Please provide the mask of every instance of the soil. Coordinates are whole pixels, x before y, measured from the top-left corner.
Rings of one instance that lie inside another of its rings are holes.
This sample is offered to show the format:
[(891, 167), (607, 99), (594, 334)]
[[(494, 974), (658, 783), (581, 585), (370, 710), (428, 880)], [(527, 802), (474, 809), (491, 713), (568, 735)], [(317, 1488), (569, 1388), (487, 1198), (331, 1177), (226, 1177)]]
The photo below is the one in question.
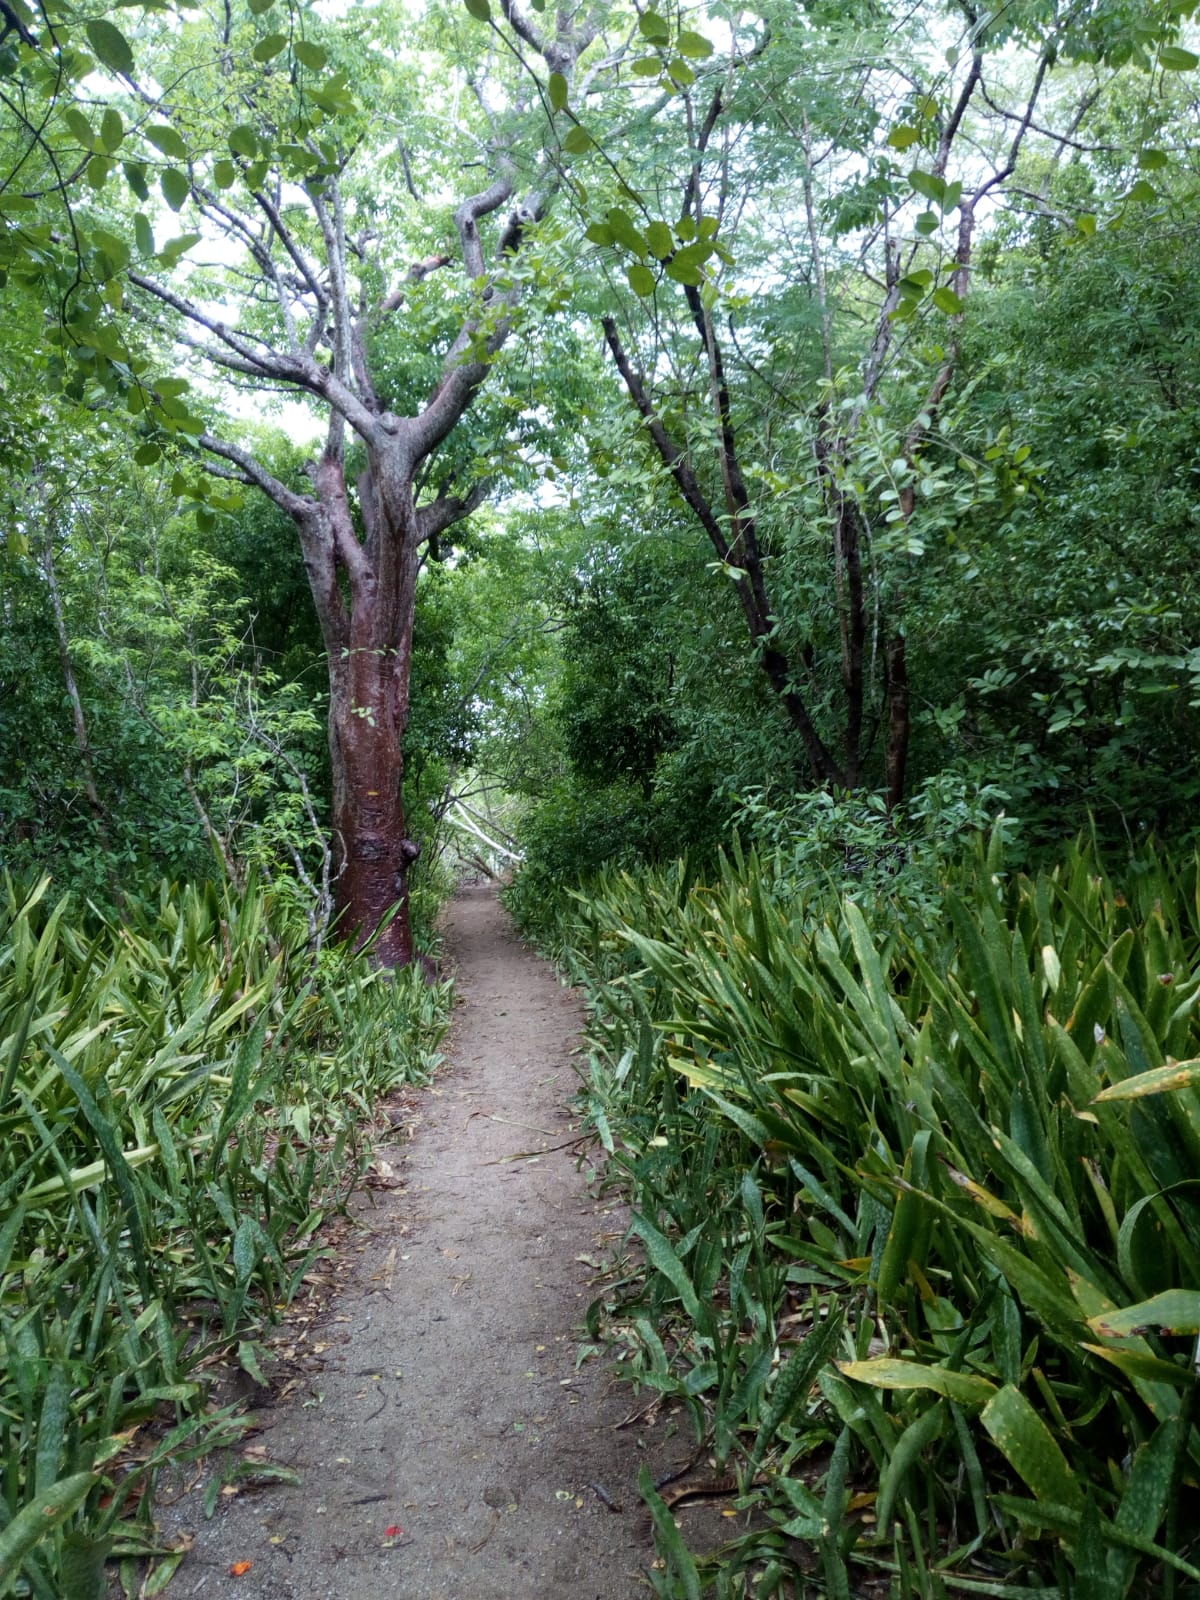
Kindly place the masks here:
[(303, 1330), (311, 1361), (292, 1390), (261, 1408), (252, 1449), (299, 1472), (300, 1486), (277, 1484), (222, 1496), (215, 1517), (205, 1522), (196, 1491), (162, 1518), (195, 1531), (195, 1545), (170, 1587), (171, 1596), (281, 1600), (618, 1600), (648, 1594), (645, 1572), (654, 1558), (649, 1522), (636, 1489), (639, 1467), (648, 1460), (656, 1477), (682, 1465), (693, 1451), (691, 1434), (660, 1414), (653, 1428), (640, 1400), (586, 1340), (581, 1321), (625, 1232), (625, 1215), (588, 1185), (586, 1146), (572, 1105), (581, 1004), (517, 939), (490, 888), (472, 887), (450, 907), (446, 942), (457, 967), (457, 1014), (445, 1067), (432, 1088), (408, 1097), (414, 1120), (409, 1141), (380, 1153), (381, 1170), (399, 1175), (397, 1188), (360, 1195), (354, 1213), (361, 1232), (342, 1254), (343, 1280), (317, 1326)]

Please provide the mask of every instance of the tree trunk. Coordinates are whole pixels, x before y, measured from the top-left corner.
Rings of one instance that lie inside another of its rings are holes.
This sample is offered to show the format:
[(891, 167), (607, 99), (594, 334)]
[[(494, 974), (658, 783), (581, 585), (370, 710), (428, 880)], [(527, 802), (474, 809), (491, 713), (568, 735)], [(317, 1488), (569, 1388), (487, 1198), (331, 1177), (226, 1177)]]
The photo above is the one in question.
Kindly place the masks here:
[(413, 942), (408, 910), (407, 871), (417, 852), (407, 835), (402, 793), (403, 765), (398, 709), (401, 692), (393, 651), (363, 650), (341, 661), (330, 660), (329, 738), (333, 775), (333, 812), (335, 891), (341, 931), (361, 943), (373, 935), (396, 902), (398, 909), (379, 938), (373, 953), (382, 965), (403, 966), (413, 959)]
[[(361, 543), (352, 522), (342, 460), (335, 450), (325, 455), (314, 477), (339, 563), (309, 563), (308, 571), (327, 649), (330, 690), (329, 737), (333, 783), (332, 807), (335, 896), (341, 932), (361, 944), (377, 935), (372, 954), (382, 966), (403, 966), (414, 958), (408, 903), (407, 874), (420, 848), (408, 835), (403, 800), (403, 741), (407, 730), (420, 534), (411, 478), (393, 451), (369, 452), (369, 465), (357, 484), (367, 536)], [(345, 569), (349, 606), (343, 600), (336, 567)]]

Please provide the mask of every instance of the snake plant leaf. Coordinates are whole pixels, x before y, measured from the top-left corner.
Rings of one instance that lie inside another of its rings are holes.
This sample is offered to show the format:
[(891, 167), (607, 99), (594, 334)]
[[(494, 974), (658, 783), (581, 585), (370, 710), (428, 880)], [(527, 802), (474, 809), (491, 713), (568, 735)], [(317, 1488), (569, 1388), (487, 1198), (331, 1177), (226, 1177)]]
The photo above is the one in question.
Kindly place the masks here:
[(977, 1375), (904, 1359), (881, 1357), (859, 1361), (838, 1363), (839, 1370), (848, 1378), (883, 1389), (930, 1390), (943, 1397), (964, 1405), (975, 1407), (985, 1406), (998, 1392), (996, 1384)]
[(1184, 1335), (1200, 1333), (1200, 1292), (1176, 1289), (1162, 1292), (1136, 1304), (1089, 1318), (1089, 1326), (1101, 1336), (1120, 1337), (1138, 1334), (1149, 1328), (1159, 1329), (1166, 1333)]
[(1083, 1491), (1055, 1437), (1034, 1407), (1017, 1388), (1008, 1385), (993, 1395), (981, 1414), (981, 1423), (1011, 1466), (1039, 1500), (1081, 1511), (1084, 1503)]
[(38, 1545), (60, 1527), (99, 1481), (99, 1474), (90, 1471), (77, 1473), (60, 1480), (28, 1501), (0, 1534), (0, 1596), (11, 1594), (21, 1575), (21, 1569), (26, 1559)]
[(1110, 1085), (1095, 1096), (1093, 1103), (1129, 1100), (1176, 1091), (1200, 1087), (1200, 1058), (1186, 1061), (1176, 1062), (1135, 1075)]

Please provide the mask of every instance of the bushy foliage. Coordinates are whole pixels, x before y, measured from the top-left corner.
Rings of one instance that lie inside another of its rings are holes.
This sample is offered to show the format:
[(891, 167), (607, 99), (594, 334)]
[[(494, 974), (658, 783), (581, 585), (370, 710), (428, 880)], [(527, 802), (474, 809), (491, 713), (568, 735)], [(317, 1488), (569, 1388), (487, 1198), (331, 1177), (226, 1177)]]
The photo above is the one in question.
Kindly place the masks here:
[(373, 1109), (382, 1093), (430, 1072), (447, 1018), (448, 990), (428, 987), (419, 972), (386, 975), (343, 948), (326, 947), (316, 967), (308, 951), (308, 922), (285, 897), (256, 883), (168, 885), (145, 900), (128, 893), (119, 922), (37, 883), (7, 878), (0, 894), (0, 1239), (0, 1568), (38, 1598), (62, 1595), (69, 1562), (76, 1593), (89, 1593), (77, 1573), (99, 1573), (109, 1552), (155, 1547), (120, 1522), (161, 1471), (238, 1437), (243, 1425), (231, 1410), (208, 1411), (205, 1367), (214, 1353), (233, 1352), (253, 1381), (262, 1381), (260, 1336), (325, 1249), (320, 1229), (365, 1169)]
[(1200, 1144), (1198, 860), (1137, 856), (1108, 871), (1089, 846), (1033, 879), (1007, 871), (997, 835), (956, 870), (923, 914), (868, 919), (852, 897), (800, 897), (755, 857), (696, 882), (680, 871), (607, 876), (562, 904), (558, 937), (595, 1003), (589, 1098), (594, 1125), (632, 1199), (644, 1263), (633, 1285), (603, 1293), (588, 1313), (591, 1331), (621, 1349), (630, 1375), (685, 1407), (719, 1463), (734, 1468), (757, 1525), (705, 1561), (691, 1555), (660, 1499), (648, 1491), (666, 1562), (660, 1594), (773, 1592), (817, 1566), (831, 1595), (874, 1572), (903, 1600), (956, 1590), (1001, 1595), (1017, 1584), (1077, 1600), (1159, 1595), (1200, 1576), (1194, 1560), (1192, 1354), (1200, 1319), (1200, 1219), (1190, 1193)]

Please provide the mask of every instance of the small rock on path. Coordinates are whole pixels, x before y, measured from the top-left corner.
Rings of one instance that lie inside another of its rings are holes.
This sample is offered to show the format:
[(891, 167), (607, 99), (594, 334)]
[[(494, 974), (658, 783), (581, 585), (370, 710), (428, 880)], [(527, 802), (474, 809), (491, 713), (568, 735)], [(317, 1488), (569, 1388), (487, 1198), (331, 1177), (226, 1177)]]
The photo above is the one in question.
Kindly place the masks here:
[[(446, 941), (458, 967), (458, 1004), (447, 1066), (421, 1098), (420, 1120), (411, 1143), (382, 1153), (402, 1171), (407, 1188), (356, 1206), (369, 1239), (319, 1341), (328, 1341), (325, 1369), (264, 1416), (257, 1446), (301, 1474), (301, 1485), (245, 1491), (200, 1525), (195, 1498), (182, 1507), (198, 1538), (170, 1590), (172, 1596), (277, 1600), (633, 1600), (649, 1592), (642, 1574), (653, 1557), (648, 1521), (637, 1492), (638, 1428), (618, 1426), (635, 1404), (600, 1357), (575, 1363), (595, 1271), (578, 1257), (600, 1262), (626, 1222), (612, 1201), (594, 1201), (567, 1143), (579, 1129), (566, 1106), (578, 1084), (568, 1057), (578, 1042), (579, 1003), (516, 938), (492, 890), (468, 887), (450, 908)], [(670, 1468), (660, 1445), (650, 1444), (656, 1467)], [(686, 1458), (688, 1440), (675, 1437), (674, 1456)], [(253, 1563), (235, 1578), (232, 1565)]]

